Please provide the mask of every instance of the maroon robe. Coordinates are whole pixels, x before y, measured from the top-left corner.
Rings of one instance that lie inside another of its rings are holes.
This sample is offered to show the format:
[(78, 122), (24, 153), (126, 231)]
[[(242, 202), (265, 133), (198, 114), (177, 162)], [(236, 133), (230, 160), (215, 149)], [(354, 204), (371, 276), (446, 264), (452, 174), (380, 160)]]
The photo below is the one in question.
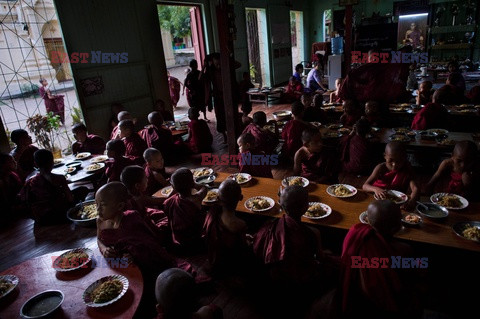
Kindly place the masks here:
[(413, 173), (410, 166), (408, 165), (400, 171), (395, 170), (387, 171), (384, 175), (380, 177), (375, 181), (374, 180), (373, 186), (388, 190), (395, 190), (405, 192), (408, 190), (410, 181), (413, 177)]
[(462, 179), (462, 173), (451, 172), (450, 177), (446, 191), (446, 192), (456, 194), (461, 196), (465, 195), (465, 190)]
[(172, 239), (174, 244), (179, 245), (185, 248), (197, 247), (200, 242), (204, 220), (204, 216), (198, 207), (194, 203), (187, 199), (182, 198), (179, 194), (174, 194), (164, 202), (164, 210), (168, 218), (172, 234)]
[(169, 91), (172, 104), (175, 106), (176, 106), (180, 98), (181, 83), (177, 78), (172, 76), (168, 76)]
[(62, 123), (66, 122), (65, 121), (64, 108), (64, 96), (62, 95), (55, 96), (52, 100), (48, 96), (48, 91), (50, 91), (43, 86), (39, 88), (39, 94), (40, 96), (44, 101), (47, 113), (51, 112), (55, 115), (58, 115), (60, 118)]
[(354, 115), (348, 115), (344, 113), (341, 117), (339, 122), (345, 126), (347, 126), (352, 127), (360, 118), (360, 116)]
[(293, 158), (295, 154), (298, 150), (303, 145), (302, 138), (302, 134), (304, 130), (308, 128), (307, 124), (303, 122), (298, 120), (293, 119), (286, 123), (283, 129), (282, 134), (282, 139), (284, 139), (285, 143), (283, 147), (284, 152), (287, 157)]
[(253, 246), (254, 253), (258, 258), (262, 260), (269, 270), (270, 275), (275, 282), (293, 283), (298, 284), (307, 283), (317, 276), (317, 264), (314, 256), (318, 250), (317, 241), (313, 232), (305, 225), (299, 221), (296, 221), (287, 215), (281, 217), (272, 221), (260, 229), (255, 236)]
[[(156, 180), (153, 170), (146, 164), (144, 165), (144, 169), (147, 179), (147, 188), (146, 193), (147, 195), (151, 195), (153, 194), (164, 186)], [(161, 174), (161, 175), (165, 177), (166, 175), (165, 170), (164, 168), (159, 171), (156, 172)]]
[(205, 96), (203, 79), (199, 70), (195, 70), (188, 73), (185, 79), (185, 85), (187, 92), (186, 97), (187, 95), (187, 102), (190, 107), (196, 107), (203, 112), (207, 111), (206, 110), (206, 106), (204, 102), (205, 100)]
[(132, 135), (123, 139), (126, 149), (125, 156), (131, 158), (135, 163), (137, 165), (143, 166), (144, 162), (143, 154), (144, 152), (147, 148), (147, 144), (137, 133), (133, 133)]
[(29, 145), (23, 152), (19, 153), (15, 147), (10, 154), (15, 160), (17, 163), (17, 170), (19, 177), (23, 180), (25, 180), (27, 176), (31, 174), (35, 168), (35, 165), (33, 155), (39, 149), (33, 145)]
[(435, 128), (446, 128), (448, 124), (448, 112), (442, 105), (434, 103), (427, 103), (415, 116), (412, 122), (411, 126), (412, 130), (423, 130)]
[(211, 133), (207, 123), (203, 120), (194, 119), (189, 122), (188, 125), (190, 135), (187, 141), (189, 148), (194, 153), (211, 152), (211, 146), (213, 141), (213, 137)]
[[(247, 173), (253, 176), (259, 177), (274, 178), (271, 172), (270, 161), (270, 157), (263, 152), (256, 152), (253, 154), (249, 151), (245, 152), (239, 154), (239, 173)], [(252, 156), (253, 155), (258, 159), (253, 159)]]
[(312, 153), (306, 158), (301, 162), (302, 171), (301, 172), (301, 176), (306, 178), (312, 181), (317, 182), (327, 176), (328, 182), (334, 183), (338, 181), (338, 161), (335, 157), (334, 152), (324, 149), (319, 153)]
[(89, 152), (92, 154), (103, 154), (105, 150), (106, 146), (105, 141), (100, 137), (96, 135), (90, 134), (86, 136), (86, 140), (82, 143), (81, 143), (77, 141), (72, 144), (72, 153), (75, 154), (82, 152)]
[(111, 133), (110, 140), (119, 139), (119, 129), (118, 125), (114, 127)]
[(267, 130), (260, 129), (256, 124), (250, 123), (243, 131), (242, 133), (248, 133), (252, 134), (255, 139), (255, 148), (263, 151), (267, 154), (272, 154), (274, 150), (278, 143), (278, 139), (275, 134)]
[(106, 160), (106, 167), (105, 174), (111, 183), (111, 181), (120, 181), (120, 176), (124, 168), (131, 165), (135, 165), (135, 162), (131, 159), (123, 156), (118, 158)]
[(17, 196), (21, 189), (23, 185), (22, 181), (16, 172), (11, 171), (4, 174), (6, 175), (0, 178), (0, 202), (4, 205), (1, 214), (3, 218), (16, 217), (20, 215), (18, 211), (15, 207), (18, 203)]
[(36, 175), (26, 181), (25, 184), (20, 193), (20, 198), (29, 205), (33, 218), (37, 222), (44, 224), (51, 224), (66, 221), (66, 214), (68, 209), (74, 204), (68, 200), (67, 196), (71, 195), (66, 179), (63, 175), (52, 174), (52, 182), (48, 181), (44, 176), (38, 173)]
[(342, 165), (342, 172), (346, 173), (355, 174), (367, 175), (371, 169), (372, 165), (372, 160), (370, 156), (371, 149), (368, 141), (369, 140), (356, 134), (354, 135), (349, 135), (341, 139), (342, 157), (341, 156)]
[(157, 127), (153, 125), (148, 125), (138, 133), (145, 142), (146, 142), (148, 147), (156, 148), (161, 152), (163, 157), (169, 158), (173, 156), (171, 154), (174, 147), (174, 143), (172, 133), (169, 129), (162, 127)]

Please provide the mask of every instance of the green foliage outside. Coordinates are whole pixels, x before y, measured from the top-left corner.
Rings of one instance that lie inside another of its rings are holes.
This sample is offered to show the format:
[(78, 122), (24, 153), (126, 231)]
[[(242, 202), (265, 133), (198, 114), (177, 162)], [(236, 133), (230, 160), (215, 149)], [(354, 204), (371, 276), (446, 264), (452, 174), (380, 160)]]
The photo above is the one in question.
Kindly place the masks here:
[(190, 16), (189, 7), (185, 6), (172, 6), (158, 5), (158, 13), (160, 24), (163, 29), (169, 30), (174, 38), (182, 38), (190, 36), (191, 32), (190, 25)]

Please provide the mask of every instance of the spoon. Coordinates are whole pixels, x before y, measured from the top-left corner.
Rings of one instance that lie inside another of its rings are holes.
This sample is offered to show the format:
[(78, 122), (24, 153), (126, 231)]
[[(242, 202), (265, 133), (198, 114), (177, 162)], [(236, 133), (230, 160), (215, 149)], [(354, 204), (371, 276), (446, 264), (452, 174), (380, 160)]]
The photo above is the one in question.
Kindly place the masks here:
[(429, 210), (428, 206), (427, 206), (421, 202), (417, 201), (417, 205), (418, 204), (425, 210)]

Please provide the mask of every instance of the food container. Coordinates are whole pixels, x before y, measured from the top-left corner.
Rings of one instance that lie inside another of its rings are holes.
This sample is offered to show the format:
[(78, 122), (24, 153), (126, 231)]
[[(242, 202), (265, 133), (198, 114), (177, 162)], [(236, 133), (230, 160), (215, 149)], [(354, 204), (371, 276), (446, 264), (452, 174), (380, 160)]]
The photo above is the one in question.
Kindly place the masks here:
[(90, 204), (95, 203), (95, 200), (90, 200), (82, 203), (77, 204), (76, 206), (68, 210), (67, 214), (67, 218), (73, 222), (75, 224), (84, 227), (91, 227), (96, 226), (96, 219), (98, 218), (85, 219), (81, 219), (78, 215), (78, 214), (83, 207)]

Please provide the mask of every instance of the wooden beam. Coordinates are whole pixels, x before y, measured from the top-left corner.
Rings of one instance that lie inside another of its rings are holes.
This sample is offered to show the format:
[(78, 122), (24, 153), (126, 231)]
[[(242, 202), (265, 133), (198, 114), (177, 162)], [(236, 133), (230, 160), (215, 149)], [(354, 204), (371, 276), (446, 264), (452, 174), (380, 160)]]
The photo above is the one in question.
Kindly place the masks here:
[(350, 70), (351, 64), (351, 59), (352, 37), (352, 33), (353, 13), (353, 9), (352, 5), (347, 5), (345, 9), (345, 43), (344, 54), (345, 60), (344, 58), (345, 63), (344, 72), (345, 76)]

